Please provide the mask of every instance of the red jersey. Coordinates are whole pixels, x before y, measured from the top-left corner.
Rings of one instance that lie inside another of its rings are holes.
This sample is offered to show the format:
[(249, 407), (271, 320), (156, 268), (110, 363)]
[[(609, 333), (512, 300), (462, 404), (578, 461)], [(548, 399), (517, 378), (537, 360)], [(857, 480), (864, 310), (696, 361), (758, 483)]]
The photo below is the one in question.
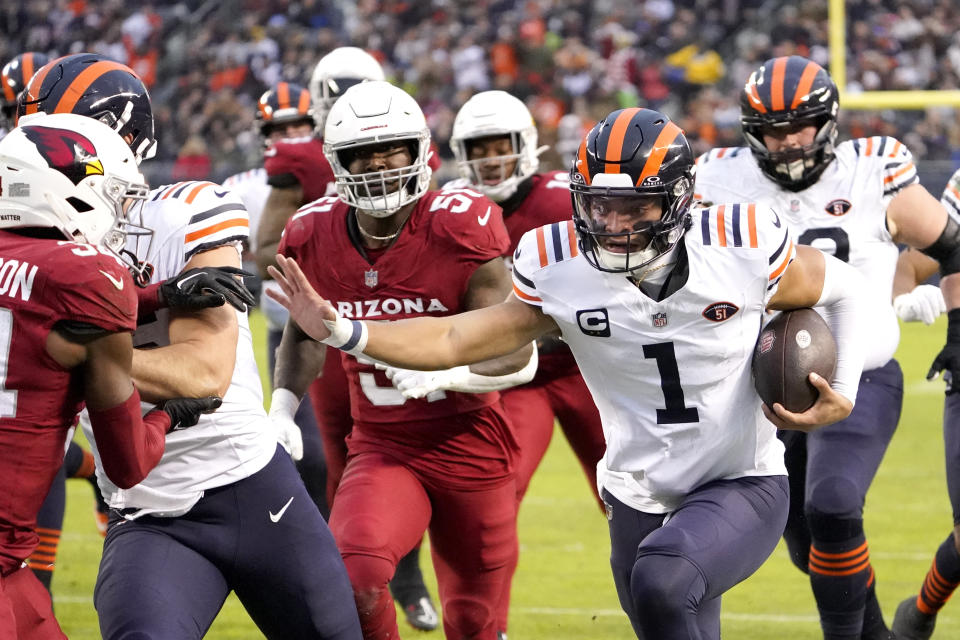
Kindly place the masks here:
[[(504, 221), (510, 237), (510, 254), (505, 257), (509, 264), (523, 234), (529, 230), (557, 222), (565, 222), (572, 219), (572, 203), (569, 188), (569, 174), (563, 170), (533, 175), (526, 184), (521, 184), (519, 188), (527, 191), (518, 204), (513, 204), (511, 198), (505, 202)], [(552, 379), (560, 375), (564, 375), (578, 371), (574, 358), (566, 344), (555, 339), (544, 342), (540, 352), (537, 372), (534, 380), (529, 384), (538, 384)]]
[(34, 530), (37, 513), (63, 460), (66, 434), (83, 405), (83, 379), (57, 364), (48, 354), (45, 347), (49, 332), (58, 321), (73, 321), (93, 325), (110, 332), (133, 331), (136, 326), (137, 296), (129, 271), (119, 260), (91, 245), (30, 238), (0, 230), (0, 349), (4, 350), (0, 357), (0, 486), (5, 487), (0, 493), (0, 570), (5, 574), (33, 552), (38, 540)]
[[(347, 224), (353, 224), (351, 208), (336, 198), (325, 198), (301, 208), (287, 225), (278, 252), (296, 259), (313, 286), (346, 317), (374, 320), (393, 320), (426, 315), (447, 316), (466, 310), (463, 304), (470, 277), (479, 266), (508, 252), (509, 239), (502, 222), (500, 207), (480, 194), (466, 189), (455, 191), (428, 191), (417, 203), (397, 240), (370, 264), (351, 239)], [(422, 450), (441, 447), (452, 453), (466, 429), (452, 417), (497, 404), (498, 393), (473, 394), (446, 391), (433, 393), (425, 399), (405, 399), (373, 365), (342, 353), (350, 387), (352, 412), (356, 427), (351, 439), (387, 440)], [(460, 455), (473, 451), (464, 441), (457, 450)], [(486, 434), (486, 439), (501, 440), (506, 434)], [(466, 435), (465, 440), (476, 438), (476, 434)]]
[[(298, 184), (303, 188), (304, 202), (308, 203), (323, 197), (335, 194), (334, 178), (333, 171), (323, 152), (323, 139), (313, 137), (281, 140), (271, 145), (264, 153), (268, 185), (279, 187), (289, 187)], [(431, 154), (427, 163), (433, 171), (439, 169), (441, 162), (436, 144), (431, 140)]]

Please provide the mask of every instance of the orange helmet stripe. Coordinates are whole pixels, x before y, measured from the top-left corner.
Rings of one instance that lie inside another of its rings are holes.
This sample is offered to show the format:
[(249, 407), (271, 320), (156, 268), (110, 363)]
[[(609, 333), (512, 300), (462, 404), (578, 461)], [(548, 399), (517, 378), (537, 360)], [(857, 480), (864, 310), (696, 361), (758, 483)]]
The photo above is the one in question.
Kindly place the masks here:
[(26, 53), (22, 59), (22, 80), (25, 85), (30, 79), (35, 71), (34, 66), (34, 53)]
[(85, 92), (94, 81), (107, 72), (118, 70), (133, 73), (127, 66), (111, 61), (99, 61), (90, 65), (80, 73), (66, 89), (56, 107), (53, 113), (70, 113)]
[(748, 89), (746, 90), (750, 98), (750, 105), (757, 111), (761, 113), (766, 113), (766, 108), (760, 99), (757, 89), (756, 84), (750, 84)]
[[(62, 56), (50, 62), (39, 70), (36, 75), (28, 84), (25, 90), (27, 101), (36, 101), (40, 97), (39, 93), (45, 79), (50, 70), (61, 60), (67, 56)], [(35, 102), (32, 104), (26, 104), (25, 113), (29, 114), (38, 112), (38, 106)]]
[(624, 139), (630, 122), (636, 113), (641, 110), (638, 108), (629, 108), (622, 111), (613, 124), (608, 140), (604, 154), (606, 158), (615, 158), (619, 160), (615, 163), (609, 162), (605, 164), (604, 173), (620, 173), (620, 168), (619, 159), (621, 156)]
[(12, 102), (17, 98), (12, 88), (8, 82), (8, 78), (7, 74), (2, 74), (2, 86), (4, 97), (7, 102)]
[(790, 107), (792, 110), (800, 104), (802, 100), (809, 92), (815, 77), (822, 68), (816, 63), (810, 60), (807, 64), (802, 73)]
[(637, 181), (636, 186), (639, 186), (648, 177), (659, 173), (664, 157), (671, 144), (682, 132), (679, 126), (669, 120), (661, 131), (653, 145), (652, 150)]
[(297, 108), (298, 112), (306, 114), (309, 109), (310, 105), (310, 95), (308, 90), (304, 89), (300, 93), (299, 100)]
[(580, 174), (584, 177), (586, 185), (590, 185), (592, 181), (592, 177), (590, 173), (587, 157), (586, 146), (586, 139), (579, 145), (577, 166)]
[(289, 84), (285, 82), (282, 82), (277, 85), (277, 93), (278, 109), (285, 109), (290, 107), (290, 101)]
[(774, 111), (779, 111), (784, 109), (785, 100), (784, 91), (784, 85), (785, 75), (788, 57), (781, 57), (774, 60), (771, 82), (771, 103)]

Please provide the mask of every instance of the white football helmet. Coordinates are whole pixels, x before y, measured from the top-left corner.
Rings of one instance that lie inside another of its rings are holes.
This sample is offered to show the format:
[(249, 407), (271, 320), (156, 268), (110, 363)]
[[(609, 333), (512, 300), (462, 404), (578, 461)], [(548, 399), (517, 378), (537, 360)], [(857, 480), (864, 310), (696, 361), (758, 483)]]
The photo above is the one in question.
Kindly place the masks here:
[(0, 140), (0, 183), (3, 187), (0, 197), (0, 228), (56, 228), (68, 240), (99, 245), (109, 250), (129, 266), (134, 267), (131, 261), (123, 259), (121, 252), (128, 234), (152, 236), (153, 231), (131, 223), (125, 211), (127, 200), (145, 200), (150, 189), (138, 168), (134, 154), (121, 136), (101, 121), (75, 114), (41, 114), (20, 117), (17, 127)]
[[(461, 108), (457, 114), (453, 125), (450, 142), (461, 176), (475, 188), (499, 203), (513, 195), (519, 183), (535, 173), (539, 167), (539, 156), (547, 147), (537, 148), (538, 135), (531, 113), (522, 101), (506, 92), (498, 90), (480, 92), (470, 98)], [(509, 134), (513, 150), (511, 154), (498, 157), (501, 164), (501, 181), (496, 184), (486, 184), (479, 171), (481, 164), (488, 164), (492, 158), (469, 160), (467, 144), (471, 139)], [(516, 159), (515, 169), (506, 176), (506, 165)]]
[(378, 61), (363, 49), (348, 46), (334, 49), (322, 57), (315, 66), (308, 86), (313, 102), (314, 116), (317, 126), (317, 131), (323, 134), (326, 118), (334, 102), (351, 86), (366, 81), (383, 81), (385, 78), (383, 70)]
[[(430, 150), (430, 132), (421, 109), (414, 99), (403, 90), (384, 81), (372, 81), (355, 85), (336, 101), (329, 113), (324, 133), (324, 152), (334, 172), (337, 193), (341, 200), (375, 217), (388, 217), (405, 205), (418, 199), (428, 190), (432, 174), (428, 161)], [(412, 163), (404, 168), (357, 174), (350, 173), (342, 155), (345, 151), (368, 145), (385, 143), (397, 140), (408, 140), (411, 144)]]

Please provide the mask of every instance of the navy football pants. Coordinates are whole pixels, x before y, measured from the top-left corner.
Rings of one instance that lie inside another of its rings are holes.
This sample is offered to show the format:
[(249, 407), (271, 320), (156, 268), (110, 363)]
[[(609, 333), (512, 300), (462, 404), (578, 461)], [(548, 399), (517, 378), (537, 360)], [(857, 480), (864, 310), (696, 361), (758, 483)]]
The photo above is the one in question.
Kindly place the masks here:
[(350, 582), (331, 533), (303, 485), (289, 456), (280, 448), (266, 468), (238, 482), (206, 491), (204, 497), (185, 515), (173, 518), (144, 516), (130, 522), (112, 511), (94, 596), (103, 639), (140, 638), (187, 640), (203, 637), (232, 589), (265, 636), (270, 639), (313, 638), (329, 640), (360, 640), (361, 633)]
[(691, 492), (670, 516), (641, 512), (622, 503), (604, 489), (601, 496), (607, 505), (611, 543), (611, 565), (620, 602), (640, 640), (720, 640), (720, 607), (722, 594), (755, 572), (774, 550), (783, 531), (788, 509), (788, 484), (786, 476), (756, 476), (710, 482)]

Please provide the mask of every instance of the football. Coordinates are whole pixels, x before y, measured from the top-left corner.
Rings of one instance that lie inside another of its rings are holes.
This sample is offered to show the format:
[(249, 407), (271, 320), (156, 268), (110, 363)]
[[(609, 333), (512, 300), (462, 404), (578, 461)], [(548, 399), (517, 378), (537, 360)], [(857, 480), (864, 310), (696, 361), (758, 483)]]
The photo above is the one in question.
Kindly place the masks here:
[(811, 408), (818, 396), (818, 391), (808, 380), (809, 372), (815, 372), (827, 380), (832, 380), (836, 365), (836, 343), (828, 325), (817, 312), (809, 308), (804, 308), (782, 312), (762, 329), (755, 348), (752, 363), (755, 387), (762, 400), (771, 408), (777, 401), (791, 412), (801, 412)]

